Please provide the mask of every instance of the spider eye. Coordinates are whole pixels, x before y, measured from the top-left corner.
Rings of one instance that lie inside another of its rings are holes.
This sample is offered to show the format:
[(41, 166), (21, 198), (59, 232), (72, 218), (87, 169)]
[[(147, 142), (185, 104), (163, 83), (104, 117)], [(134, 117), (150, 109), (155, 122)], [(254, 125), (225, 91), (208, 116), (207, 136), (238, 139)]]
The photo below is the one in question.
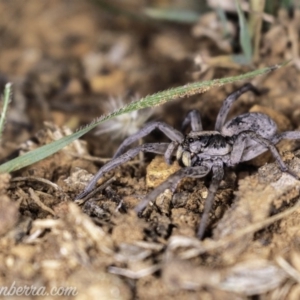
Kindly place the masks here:
[(189, 138), (188, 142), (189, 140), (189, 143), (193, 143), (194, 141), (194, 139), (193, 138)]

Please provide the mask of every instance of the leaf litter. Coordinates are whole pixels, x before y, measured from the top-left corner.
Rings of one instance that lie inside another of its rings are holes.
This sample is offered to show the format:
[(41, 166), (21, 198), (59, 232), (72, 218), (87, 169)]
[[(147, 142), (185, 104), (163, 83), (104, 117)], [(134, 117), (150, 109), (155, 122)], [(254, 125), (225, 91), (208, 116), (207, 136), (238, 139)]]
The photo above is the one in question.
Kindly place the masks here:
[[(150, 190), (179, 168), (176, 164), (167, 167), (162, 157), (146, 157), (143, 162), (137, 159), (111, 172), (98, 182), (98, 190), (83, 201), (74, 203), (74, 199), (98, 169), (104, 158), (110, 157), (122, 140), (109, 140), (107, 135), (99, 136), (88, 134), (85, 141), (77, 140), (52, 156), (11, 174), (1, 174), (0, 193), (1, 197), (0, 230), (0, 286), (10, 286), (14, 281), (19, 286), (32, 285), (49, 289), (56, 286), (76, 287), (78, 294), (69, 299), (248, 299), (258, 294), (263, 299), (298, 299), (300, 292), (299, 202), (300, 182), (281, 173), (268, 153), (234, 170), (228, 170), (219, 190), (211, 213), (207, 238), (202, 241), (196, 239), (195, 234), (204, 206), (209, 180), (184, 179), (173, 195), (168, 189), (148, 206), (141, 219), (132, 210)], [(93, 5), (79, 1), (67, 9), (62, 3), (46, 2), (48, 11), (60, 11), (62, 20), (68, 15), (68, 20), (57, 24), (63, 27), (59, 36), (51, 18), (42, 18), (45, 9), (37, 0), (22, 9), (18, 28), (7, 22), (19, 8), (15, 3), (1, 2), (0, 6), (8, 12), (0, 23), (5, 29), (0, 59), (3, 74), (12, 80), (18, 75), (23, 83), (17, 84), (4, 132), (1, 157), (5, 158), (13, 152), (17, 156), (62, 137), (105, 112), (105, 100), (125, 94), (132, 98), (131, 91), (146, 95), (197, 80), (237, 75), (249, 70), (245, 66), (233, 65), (226, 56), (232, 54), (231, 43), (222, 34), (220, 23), (216, 24), (218, 31), (204, 30), (205, 18), (192, 28), (178, 30), (177, 34), (169, 27), (153, 32), (151, 27), (133, 28), (134, 21), (127, 21), (127, 31), (111, 30), (97, 14)], [(273, 65), (287, 58), (294, 58), (293, 63), (270, 74), (253, 80), (257, 86), (267, 88), (268, 92), (259, 97), (245, 94), (233, 108), (234, 115), (249, 111), (259, 111), (271, 115), (281, 131), (299, 129), (299, 87), (298, 58), (295, 48), (299, 41), (296, 20), (288, 21), (283, 11), (279, 18), (264, 35), (258, 68)], [(240, 84), (230, 84), (180, 102), (176, 101), (161, 107), (160, 115), (152, 115), (178, 128), (185, 112), (195, 108), (199, 109), (208, 128), (212, 124), (223, 99)], [(283, 141), (278, 146), (284, 160), (295, 173), (300, 173), (299, 142)], [(229, 19), (230, 39), (235, 39), (236, 23)], [(16, 37), (29, 52), (23, 53), (17, 44), (6, 42)], [(185, 40), (176, 56), (170, 45), (178, 45), (178, 40)], [(49, 47), (40, 40), (39, 27), (49, 34), (44, 37)], [(163, 140), (160, 135), (155, 133), (148, 139), (152, 141)], [(210, 11), (206, 18), (217, 22), (216, 14)], [(32, 39), (24, 35), (23, 28), (32, 32)], [(103, 39), (96, 42), (97, 30), (101, 31)], [(125, 21), (114, 20), (117, 27)], [(33, 22), (32, 14), (37, 16)]]

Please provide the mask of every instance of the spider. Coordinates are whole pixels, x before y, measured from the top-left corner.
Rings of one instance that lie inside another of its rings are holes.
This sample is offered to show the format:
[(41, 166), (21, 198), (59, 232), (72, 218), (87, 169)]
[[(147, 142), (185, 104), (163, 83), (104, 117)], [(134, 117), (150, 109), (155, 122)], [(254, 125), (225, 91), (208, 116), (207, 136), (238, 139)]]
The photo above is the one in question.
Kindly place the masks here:
[[(86, 187), (84, 191), (75, 198), (81, 199), (91, 192), (100, 177), (104, 174), (136, 156), (140, 152), (148, 152), (163, 155), (168, 164), (172, 163), (173, 154), (176, 150), (176, 158), (182, 166), (181, 168), (146, 196), (134, 210), (138, 213), (142, 212), (150, 201), (155, 201), (158, 195), (169, 189), (174, 193), (181, 179), (186, 177), (201, 178), (212, 172), (212, 177), (202, 216), (197, 231), (197, 235), (201, 240), (204, 235), (215, 194), (224, 175), (224, 167), (233, 167), (242, 162), (248, 161), (268, 150), (272, 153), (282, 172), (286, 172), (299, 180), (298, 175), (288, 168), (282, 159), (275, 145), (283, 139), (300, 139), (300, 131), (289, 131), (278, 134), (276, 123), (268, 116), (262, 113), (245, 113), (225, 122), (229, 111), (233, 103), (243, 94), (249, 90), (257, 94), (261, 94), (252, 84), (248, 83), (229, 95), (224, 101), (217, 117), (214, 131), (204, 131), (202, 125), (200, 115), (197, 110), (193, 110), (188, 113), (182, 124), (183, 131), (190, 125), (192, 131), (185, 135), (164, 122), (152, 122), (145, 125), (141, 130), (125, 139), (119, 147), (111, 161), (102, 166)], [(158, 129), (166, 135), (171, 141), (170, 143), (147, 143), (131, 149), (125, 152), (129, 145), (151, 133), (154, 129)]]

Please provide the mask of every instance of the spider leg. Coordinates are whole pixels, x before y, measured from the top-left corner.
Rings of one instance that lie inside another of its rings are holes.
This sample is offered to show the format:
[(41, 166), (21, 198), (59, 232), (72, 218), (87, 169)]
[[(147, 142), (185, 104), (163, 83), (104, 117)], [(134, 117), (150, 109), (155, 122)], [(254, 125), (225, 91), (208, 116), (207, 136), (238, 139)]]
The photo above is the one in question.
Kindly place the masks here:
[[(264, 151), (261, 149), (269, 149), (276, 160), (277, 161), (282, 172), (286, 172), (298, 179), (300, 178), (295, 173), (288, 169), (288, 168), (283, 161), (277, 149), (274, 145), (273, 142), (266, 139), (256, 133), (252, 131), (245, 131), (238, 134), (235, 142), (234, 142), (230, 158), (230, 165), (233, 166), (237, 164), (242, 161), (245, 161), (244, 151), (245, 149), (247, 139), (252, 140), (260, 144), (257, 148), (256, 144), (249, 148), (251, 150), (251, 154), (255, 157)], [(248, 153), (250, 153), (249, 151), (248, 149)], [(285, 135), (288, 136), (288, 134)]]
[(229, 111), (233, 103), (243, 94), (248, 91), (251, 91), (257, 95), (260, 95), (261, 93), (259, 90), (250, 83), (246, 84), (236, 91), (232, 93), (225, 99), (219, 112), (217, 118), (215, 126), (215, 130), (220, 132), (224, 124), (227, 117)]
[(287, 131), (276, 135), (272, 140), (273, 143), (276, 144), (280, 141), (284, 139), (292, 140), (296, 140), (299, 139), (300, 141), (300, 131)]
[(248, 161), (267, 151), (269, 149), (263, 145), (259, 144), (255, 144), (255, 145), (249, 147), (243, 150), (245, 151), (243, 152), (239, 162)]
[(164, 154), (165, 160), (169, 166), (170, 165), (172, 164), (172, 155), (175, 149), (178, 145), (178, 143), (176, 142), (171, 142), (168, 146), (168, 147)]
[(203, 211), (200, 223), (198, 228), (197, 235), (199, 239), (202, 239), (205, 232), (206, 227), (209, 216), (214, 200), (215, 195), (224, 176), (224, 172), (222, 159), (214, 161), (214, 162), (212, 169), (213, 174), (211, 183), (208, 190), (208, 195), (205, 201), (204, 211)]
[[(259, 144), (255, 144), (257, 145), (251, 147), (251, 146), (245, 149), (242, 155), (242, 160), (240, 161), (247, 161), (259, 155), (268, 150), (268, 148), (263, 145)], [(277, 134), (270, 140), (273, 142), (271, 143), (275, 145), (284, 139), (293, 140), (300, 140), (300, 131), (289, 131), (278, 134)]]
[(165, 152), (169, 144), (167, 143), (150, 143), (148, 144), (144, 144), (135, 148), (129, 150), (125, 153), (114, 159), (113, 159), (104, 165), (100, 169), (94, 176), (85, 188), (83, 192), (78, 195), (75, 199), (81, 199), (91, 192), (95, 186), (98, 180), (106, 173), (124, 163), (130, 160), (134, 157), (140, 152), (147, 152), (159, 154), (163, 155)]
[(176, 143), (181, 143), (184, 139), (184, 138), (183, 134), (174, 128), (167, 124), (163, 122), (153, 122), (146, 124), (143, 128), (134, 134), (125, 139), (119, 147), (114, 155), (112, 159), (114, 159), (122, 154), (129, 145), (134, 142), (144, 137), (152, 132), (153, 130), (158, 129), (164, 133), (170, 140)]
[(200, 115), (199, 111), (195, 110), (191, 110), (186, 116), (182, 124), (182, 128), (181, 126), (182, 131), (184, 131), (190, 123), (192, 131), (202, 131), (203, 129)]
[(201, 178), (205, 176), (209, 173), (211, 169), (211, 165), (200, 165), (202, 166), (191, 167), (187, 167), (179, 170), (173, 174), (164, 182), (154, 189), (153, 191), (146, 195), (139, 205), (136, 206), (135, 211), (138, 213), (142, 212), (146, 207), (150, 201), (154, 201), (157, 197), (167, 189), (171, 189), (172, 192), (174, 192), (177, 186), (182, 179), (186, 177), (199, 178)]

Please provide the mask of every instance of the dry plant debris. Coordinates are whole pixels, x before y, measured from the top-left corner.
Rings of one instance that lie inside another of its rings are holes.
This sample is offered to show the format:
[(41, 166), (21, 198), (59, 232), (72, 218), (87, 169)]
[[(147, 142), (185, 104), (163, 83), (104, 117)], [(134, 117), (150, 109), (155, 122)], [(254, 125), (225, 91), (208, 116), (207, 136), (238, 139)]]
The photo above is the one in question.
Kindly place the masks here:
[[(268, 153), (234, 170), (228, 170), (219, 190), (210, 217), (209, 229), (212, 234), (201, 242), (194, 237), (207, 195), (207, 180), (184, 179), (174, 194), (167, 190), (145, 211), (143, 219), (137, 216), (132, 210), (150, 190), (179, 168), (176, 164), (167, 168), (162, 157), (145, 157), (142, 163), (138, 159), (119, 168), (99, 181), (96, 192), (81, 201), (72, 201), (102, 164), (109, 158), (120, 143), (120, 138), (112, 139), (110, 134), (98, 136), (89, 133), (85, 141), (76, 141), (51, 157), (15, 173), (0, 175), (0, 287), (25, 286), (45, 287), (49, 291), (54, 287), (75, 287), (77, 294), (66, 299), (210, 299), (300, 299), (300, 182), (281, 172)], [(114, 17), (88, 1), (46, 1), (32, 0), (25, 5), (17, 1), (0, 1), (0, 11), (4, 12), (0, 20), (0, 63), (1, 67), (0, 88), (8, 81), (14, 82), (14, 97), (9, 111), (1, 149), (1, 159), (20, 155), (68, 134), (76, 128), (107, 112), (107, 102), (111, 97), (129, 99), (138, 94), (142, 96), (197, 80), (236, 75), (250, 69), (231, 60), (236, 51), (238, 29), (234, 1), (221, 1), (224, 12), (230, 11), (231, 17), (226, 20), (228, 35), (224, 35), (223, 26), (215, 10), (206, 13), (194, 24), (189, 26), (162, 22), (139, 23), (122, 15)], [(269, 90), (261, 96), (244, 95), (233, 108), (232, 116), (250, 111), (263, 112), (273, 117), (281, 131), (300, 129), (299, 10), (295, 8), (291, 17), (283, 9), (278, 11), (278, 16), (262, 15), (268, 30), (261, 32), (261, 43), (255, 68), (276, 64), (285, 59), (293, 59), (291, 64), (265, 77), (255, 78), (252, 83)], [(178, 129), (184, 113), (192, 109), (200, 109), (205, 128), (211, 128), (224, 97), (241, 85), (237, 84), (211, 90), (206, 94), (166, 105), (152, 115), (151, 119), (162, 119)], [(284, 160), (294, 172), (300, 173), (300, 143), (284, 141), (277, 146)], [(123, 9), (142, 9), (144, 4), (130, 0)], [(155, 133), (148, 137), (149, 142), (162, 141), (162, 137)], [(154, 1), (157, 7), (163, 7), (172, 1)], [(127, 135), (129, 130), (118, 123), (115, 128), (123, 128), (122, 134)], [(251, 13), (246, 1), (242, 1), (242, 9)], [(207, 1), (208, 6), (215, 8), (216, 1)], [(36, 299), (53, 299), (49, 296), (37, 296)], [(122, 7), (119, 0), (112, 1)]]

